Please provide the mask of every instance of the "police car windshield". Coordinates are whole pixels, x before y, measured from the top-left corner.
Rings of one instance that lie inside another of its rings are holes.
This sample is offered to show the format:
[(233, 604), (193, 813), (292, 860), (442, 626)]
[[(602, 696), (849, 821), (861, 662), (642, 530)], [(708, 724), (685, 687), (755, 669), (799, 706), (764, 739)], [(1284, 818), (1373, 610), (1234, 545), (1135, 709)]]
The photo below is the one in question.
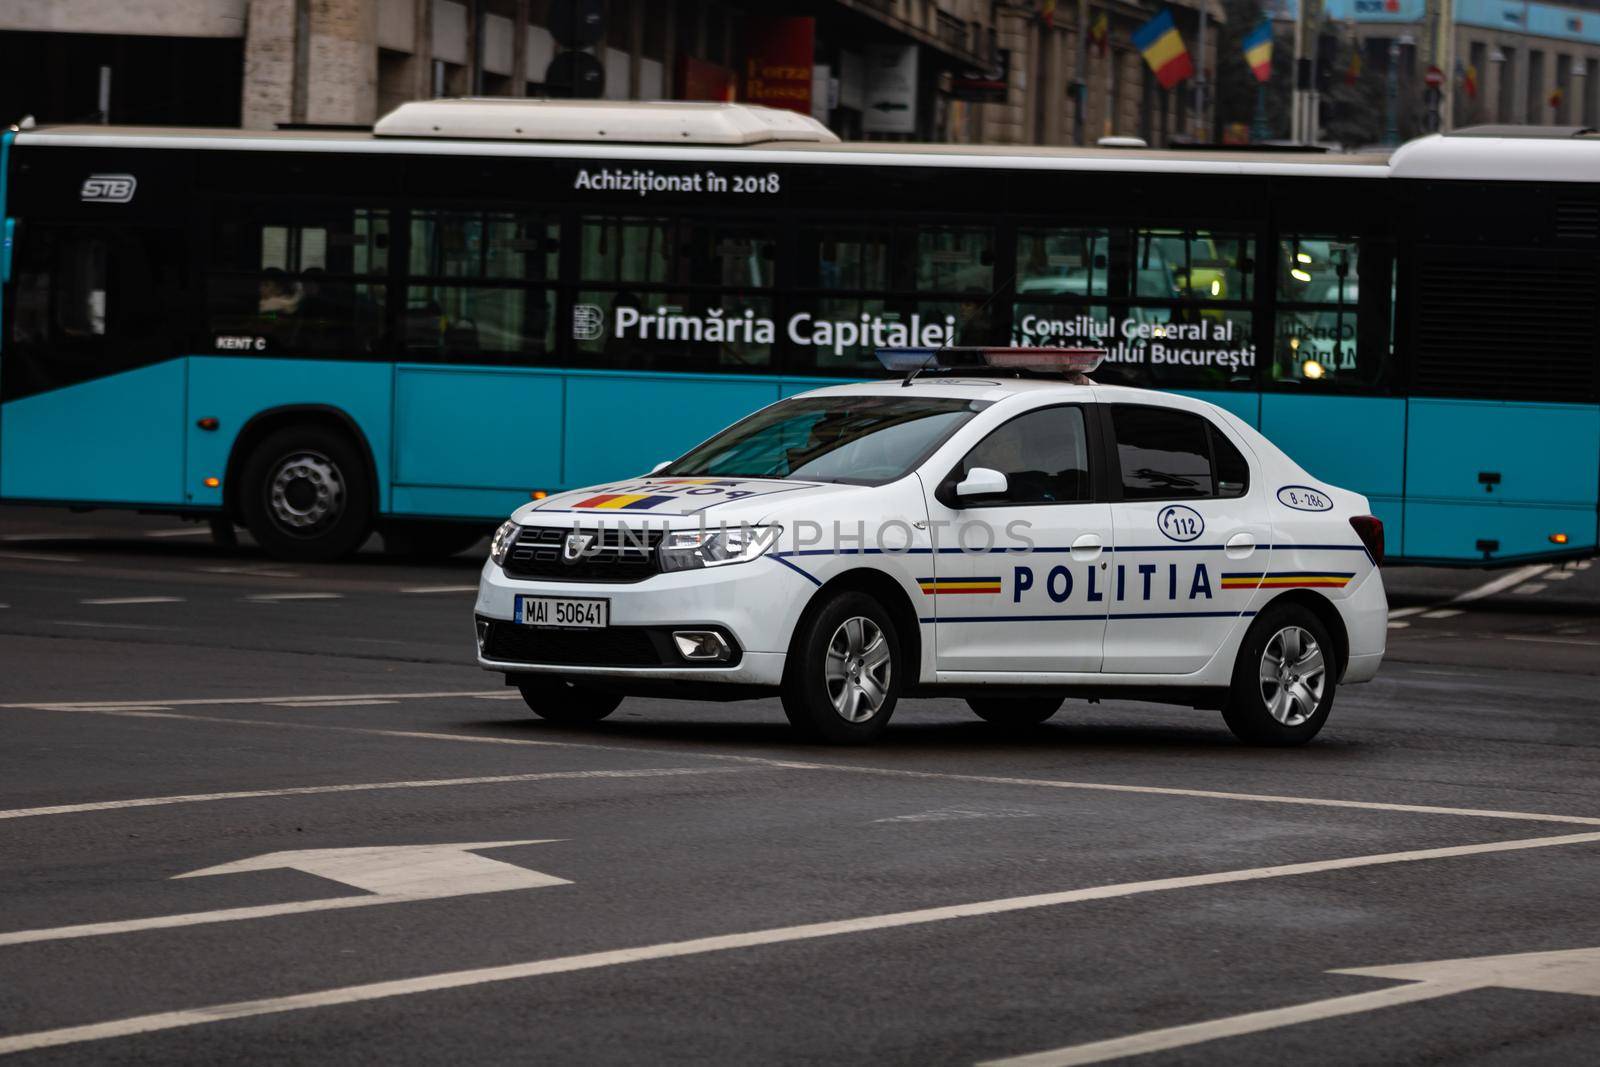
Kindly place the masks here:
[(908, 396), (848, 396), (795, 399), (778, 403), (735, 424), (659, 472), (663, 475), (768, 478), (783, 478), (880, 486), (904, 476), (988, 403), (960, 399)]

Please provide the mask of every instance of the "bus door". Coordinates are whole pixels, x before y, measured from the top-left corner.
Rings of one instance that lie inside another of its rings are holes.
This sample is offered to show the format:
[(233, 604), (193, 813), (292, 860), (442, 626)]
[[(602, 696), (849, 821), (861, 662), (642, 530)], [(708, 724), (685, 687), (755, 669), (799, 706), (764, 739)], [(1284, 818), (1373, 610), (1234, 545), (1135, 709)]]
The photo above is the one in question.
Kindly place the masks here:
[(185, 367), (176, 333), (186, 286), (187, 265), (183, 231), (175, 228), (59, 222), (25, 217), (15, 222), (12, 267), (4, 318), (4, 364), (0, 379), (0, 495), (9, 499), (130, 504), (182, 504), (185, 500), (183, 477)]

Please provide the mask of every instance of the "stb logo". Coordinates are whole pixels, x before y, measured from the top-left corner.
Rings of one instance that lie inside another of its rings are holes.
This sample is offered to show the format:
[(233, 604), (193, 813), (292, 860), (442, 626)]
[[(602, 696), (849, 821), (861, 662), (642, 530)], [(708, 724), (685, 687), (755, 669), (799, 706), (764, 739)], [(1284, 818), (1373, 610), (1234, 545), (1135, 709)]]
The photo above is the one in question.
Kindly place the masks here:
[(595, 539), (595, 534), (578, 532), (568, 533), (563, 545), (562, 560), (567, 563), (574, 563), (588, 552)]
[(135, 176), (124, 174), (100, 174), (87, 177), (82, 185), (80, 193), (81, 200), (87, 202), (128, 203), (133, 199), (137, 185)]
[(604, 313), (600, 307), (590, 304), (575, 304), (573, 311), (572, 333), (574, 339), (585, 341), (600, 339), (604, 333)]

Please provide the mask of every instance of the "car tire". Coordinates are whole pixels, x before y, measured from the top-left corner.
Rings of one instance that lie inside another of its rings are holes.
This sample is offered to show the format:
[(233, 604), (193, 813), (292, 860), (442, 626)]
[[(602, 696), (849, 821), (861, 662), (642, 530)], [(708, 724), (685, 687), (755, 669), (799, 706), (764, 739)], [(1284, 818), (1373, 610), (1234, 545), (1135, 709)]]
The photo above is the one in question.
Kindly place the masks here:
[(492, 532), (478, 525), (438, 521), (414, 520), (389, 520), (379, 526), (386, 554), (419, 561), (434, 561), (448, 559), (477, 544)]
[(349, 555), (363, 544), (371, 532), (374, 493), (362, 451), (347, 435), (319, 426), (304, 425), (283, 428), (268, 435), (248, 456), (241, 471), (239, 505), (244, 524), (261, 548), (275, 558), (297, 562), (325, 562)]
[(594, 724), (606, 718), (619, 707), (624, 698), (620, 695), (586, 687), (565, 678), (554, 677), (518, 683), (518, 688), (528, 708), (536, 715), (548, 721), (563, 725), (578, 726)]
[(1059, 697), (1038, 696), (1034, 697), (978, 697), (966, 699), (968, 706), (978, 717), (991, 724), (1009, 729), (1027, 728), (1041, 724), (1057, 713), (1064, 703), (1064, 699)]
[(834, 744), (859, 744), (872, 741), (883, 731), (895, 708), (904, 672), (899, 640), (892, 617), (878, 600), (859, 592), (843, 592), (806, 614), (791, 646), (781, 691), (783, 708), (792, 726), (807, 739)]
[(1326, 626), (1308, 607), (1293, 603), (1271, 605), (1256, 618), (1241, 645), (1223, 715), (1227, 725), (1239, 740), (1255, 745), (1288, 746), (1306, 744), (1323, 728), (1333, 706), (1339, 669), (1335, 647)]

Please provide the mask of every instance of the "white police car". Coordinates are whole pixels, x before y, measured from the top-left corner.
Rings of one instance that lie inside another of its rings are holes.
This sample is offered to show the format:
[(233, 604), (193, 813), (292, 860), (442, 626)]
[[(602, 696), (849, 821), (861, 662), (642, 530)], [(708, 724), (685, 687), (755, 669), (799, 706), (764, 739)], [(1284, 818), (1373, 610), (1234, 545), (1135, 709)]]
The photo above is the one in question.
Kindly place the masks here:
[[(937, 361), (939, 375), (829, 387), (781, 401), (751, 415), (650, 475), (556, 495), (520, 508), (496, 533), (475, 604), (479, 663), (517, 685), (535, 713), (566, 724), (599, 721), (630, 694), (732, 699), (778, 693), (791, 723), (809, 736), (836, 742), (868, 741), (882, 730), (901, 697), (956, 695), (987, 721), (1018, 726), (1048, 719), (1067, 696), (1120, 697), (1218, 709), (1242, 740), (1287, 745), (1310, 740), (1326, 721), (1338, 685), (1371, 680), (1385, 651), (1387, 603), (1381, 578), (1382, 528), (1362, 496), (1320, 483), (1257, 432), (1219, 407), (1179, 395), (1094, 384), (1074, 372), (1094, 369), (1100, 354), (1071, 350), (982, 349), (885, 353), (895, 369)], [(1070, 377), (1006, 379), (1017, 366), (1064, 370)]]

